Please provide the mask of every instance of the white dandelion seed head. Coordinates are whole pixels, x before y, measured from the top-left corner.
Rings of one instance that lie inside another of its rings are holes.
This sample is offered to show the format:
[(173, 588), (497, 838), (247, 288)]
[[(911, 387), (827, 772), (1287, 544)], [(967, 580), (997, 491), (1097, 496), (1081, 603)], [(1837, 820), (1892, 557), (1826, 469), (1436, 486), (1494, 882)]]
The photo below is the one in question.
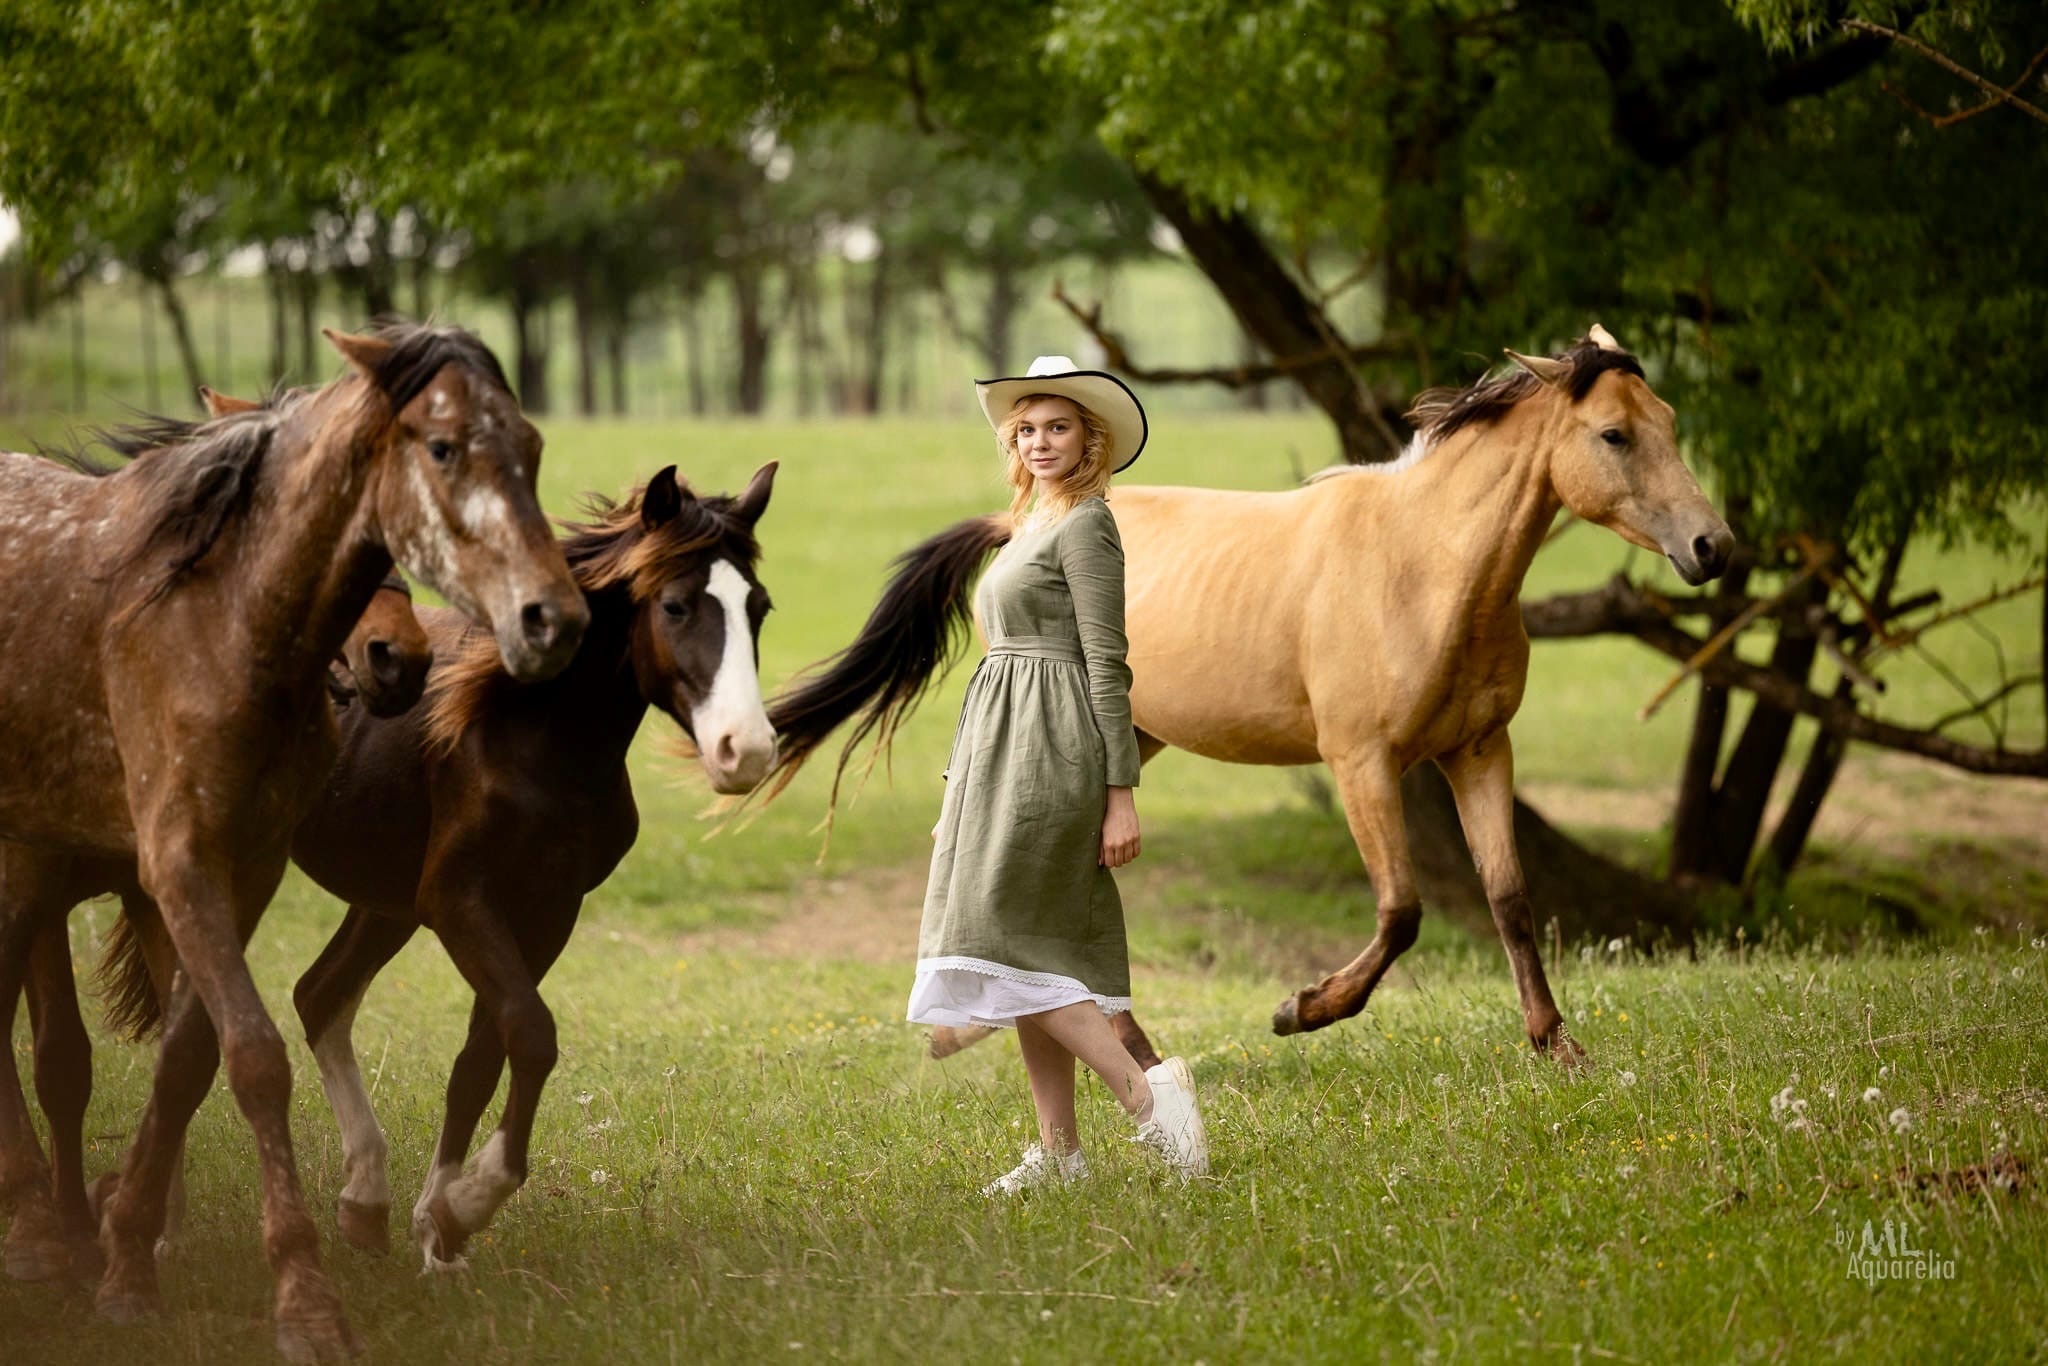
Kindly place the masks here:
[(610, 1174), (604, 1169), (595, 1167), (590, 1173), (589, 1178), (592, 1184), (601, 1186), (607, 1183)]
[(1866, 1103), (1881, 1103), (1883, 1096), (1879, 1087), (1871, 1086), (1862, 1093), (1862, 1100)]
[(1626, 1088), (1632, 1088), (1637, 1082), (1636, 1074), (1631, 1071), (1624, 1070), (1618, 1074), (1617, 1079), (1620, 1085)]
[(1610, 955), (1617, 955), (1623, 952), (1627, 946), (1627, 940), (1622, 937), (1615, 937), (1608, 942), (1607, 951)]
[(1913, 1124), (1912, 1117), (1905, 1107), (1900, 1107), (1893, 1110), (1888, 1117), (1888, 1122), (1894, 1133), (1903, 1134), (1909, 1131)]
[(1441, 1089), (1450, 1086), (1450, 1079), (1446, 1073), (1437, 1073), (1433, 1078), (1433, 1084)]

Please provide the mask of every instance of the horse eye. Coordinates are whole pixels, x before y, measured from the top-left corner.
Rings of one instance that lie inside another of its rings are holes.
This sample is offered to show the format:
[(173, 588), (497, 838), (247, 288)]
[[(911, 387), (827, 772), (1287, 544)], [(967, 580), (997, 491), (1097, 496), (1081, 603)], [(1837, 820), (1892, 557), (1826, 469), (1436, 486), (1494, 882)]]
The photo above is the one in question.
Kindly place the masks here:
[(689, 607), (687, 603), (677, 600), (669, 600), (662, 604), (663, 610), (669, 617), (680, 621), (689, 615)]
[(430, 457), (437, 463), (445, 463), (452, 457), (454, 450), (452, 443), (441, 439), (433, 439), (428, 442), (427, 447)]
[(1620, 447), (1627, 444), (1627, 437), (1618, 429), (1610, 428), (1601, 432), (1601, 439), (1611, 447)]

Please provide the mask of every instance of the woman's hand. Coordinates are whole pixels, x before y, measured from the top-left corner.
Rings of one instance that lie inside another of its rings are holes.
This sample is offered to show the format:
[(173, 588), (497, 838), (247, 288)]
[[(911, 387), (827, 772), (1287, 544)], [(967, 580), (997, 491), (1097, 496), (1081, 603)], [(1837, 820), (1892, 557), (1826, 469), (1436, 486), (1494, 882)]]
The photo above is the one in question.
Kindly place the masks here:
[(1126, 865), (1140, 854), (1140, 833), (1133, 788), (1112, 786), (1107, 788), (1099, 862), (1103, 866), (1112, 869)]

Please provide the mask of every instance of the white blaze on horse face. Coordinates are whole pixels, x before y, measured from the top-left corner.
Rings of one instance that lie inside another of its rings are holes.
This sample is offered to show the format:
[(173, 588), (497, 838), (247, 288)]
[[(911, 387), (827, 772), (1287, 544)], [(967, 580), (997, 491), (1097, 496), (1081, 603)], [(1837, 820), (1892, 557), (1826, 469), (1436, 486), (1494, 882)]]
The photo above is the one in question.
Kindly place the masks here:
[(723, 791), (748, 790), (765, 772), (775, 754), (775, 735), (762, 701), (747, 605), (750, 588), (746, 579), (729, 561), (722, 559), (712, 564), (705, 591), (724, 608), (724, 646), (718, 671), (705, 698), (692, 711), (692, 726), (706, 770)]

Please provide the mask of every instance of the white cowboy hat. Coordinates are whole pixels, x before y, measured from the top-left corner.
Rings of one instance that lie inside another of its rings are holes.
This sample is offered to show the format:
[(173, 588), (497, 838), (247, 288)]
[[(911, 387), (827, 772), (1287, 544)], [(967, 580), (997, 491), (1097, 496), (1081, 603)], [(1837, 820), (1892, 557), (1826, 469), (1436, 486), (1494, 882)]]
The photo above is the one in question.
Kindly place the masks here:
[(1107, 372), (1081, 369), (1068, 357), (1043, 355), (1034, 360), (1024, 376), (976, 380), (975, 389), (990, 427), (997, 429), (1019, 399), (1032, 394), (1048, 394), (1067, 398), (1091, 411), (1107, 425), (1113, 441), (1114, 472), (1120, 472), (1136, 460), (1147, 439), (1148, 425), (1142, 406), (1127, 385)]

